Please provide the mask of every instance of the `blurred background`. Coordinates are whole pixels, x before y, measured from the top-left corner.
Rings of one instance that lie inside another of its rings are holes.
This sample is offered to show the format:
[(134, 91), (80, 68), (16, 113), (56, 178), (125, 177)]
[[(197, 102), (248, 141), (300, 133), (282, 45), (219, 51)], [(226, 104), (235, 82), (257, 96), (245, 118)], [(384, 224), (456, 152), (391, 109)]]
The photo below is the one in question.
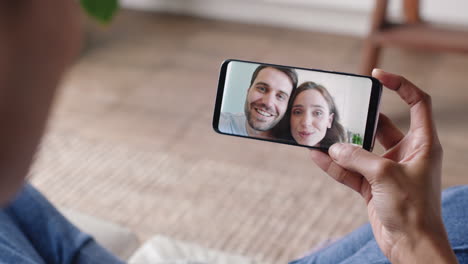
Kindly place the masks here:
[[(56, 101), (47, 131), (31, 172), (32, 182), (57, 206), (75, 210), (129, 228), (142, 244), (156, 234), (205, 247), (270, 263), (283, 263), (301, 256), (325, 240), (338, 238), (365, 223), (367, 218), (364, 202), (359, 196), (331, 179), (310, 162), (308, 150), (302, 148), (219, 135), (210, 128), (220, 63), (229, 58), (363, 74), (373, 61), (379, 67), (405, 76), (433, 96), (434, 113), (445, 153), (443, 173), (443, 188), (468, 183), (466, 162), (468, 121), (468, 95), (466, 81), (468, 65), (468, 39), (464, 28), (468, 28), (467, 2), (426, 0), (417, 1), (275, 0), (122, 0), (120, 10), (110, 25), (102, 26), (83, 15), (84, 36), (83, 51), (63, 82)], [(381, 109), (405, 131), (409, 128), (409, 108), (393, 93), (384, 91)], [(382, 149), (377, 143), (374, 152), (383, 153)]]

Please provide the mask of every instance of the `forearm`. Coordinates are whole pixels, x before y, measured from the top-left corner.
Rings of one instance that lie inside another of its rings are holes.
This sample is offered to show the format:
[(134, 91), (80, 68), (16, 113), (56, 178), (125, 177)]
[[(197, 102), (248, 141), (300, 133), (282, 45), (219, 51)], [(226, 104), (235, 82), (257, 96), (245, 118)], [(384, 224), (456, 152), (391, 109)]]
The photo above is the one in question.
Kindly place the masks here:
[(79, 47), (78, 28), (78, 20), (75, 12), (76, 7), (74, 1), (66, 0), (44, 0), (38, 1), (30, 0), (0, 1), (0, 38), (2, 42), (0, 46), (0, 124), (2, 128), (0, 134), (0, 205), (8, 200), (20, 187), (26, 175), (36, 148), (43, 132), (55, 90), (66, 67), (74, 56)]

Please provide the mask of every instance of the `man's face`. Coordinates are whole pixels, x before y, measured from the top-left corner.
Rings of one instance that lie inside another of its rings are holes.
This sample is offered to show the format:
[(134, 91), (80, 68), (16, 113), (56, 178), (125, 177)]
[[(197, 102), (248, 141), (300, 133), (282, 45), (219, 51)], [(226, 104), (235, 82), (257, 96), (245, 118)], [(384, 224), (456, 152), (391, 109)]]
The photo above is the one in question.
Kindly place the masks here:
[(261, 131), (267, 131), (271, 129), (281, 120), (285, 113), (287, 108), (289, 98), (291, 94), (293, 87), (292, 81), (285, 73), (273, 68), (268, 67), (261, 70), (258, 74), (251, 87), (249, 88), (245, 105), (245, 112), (248, 123), (254, 130)]

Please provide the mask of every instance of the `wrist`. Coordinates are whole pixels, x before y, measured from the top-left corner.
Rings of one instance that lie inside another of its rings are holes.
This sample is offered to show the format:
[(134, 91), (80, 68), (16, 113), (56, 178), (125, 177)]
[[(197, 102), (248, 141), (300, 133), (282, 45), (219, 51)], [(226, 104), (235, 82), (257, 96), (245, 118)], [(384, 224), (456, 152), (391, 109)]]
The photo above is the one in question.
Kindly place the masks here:
[(393, 264), (400, 263), (435, 263), (448, 264), (459, 263), (450, 245), (445, 229), (444, 229), (438, 233), (433, 231), (424, 233), (419, 233), (419, 235), (415, 235), (412, 239), (408, 238), (402, 238), (394, 247), (391, 253), (390, 259)]

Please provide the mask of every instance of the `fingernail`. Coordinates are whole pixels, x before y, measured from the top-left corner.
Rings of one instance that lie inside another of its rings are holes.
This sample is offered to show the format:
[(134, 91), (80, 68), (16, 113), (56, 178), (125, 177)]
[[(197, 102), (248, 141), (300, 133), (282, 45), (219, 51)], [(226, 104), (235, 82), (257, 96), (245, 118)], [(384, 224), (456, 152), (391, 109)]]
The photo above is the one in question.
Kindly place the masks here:
[(329, 148), (329, 153), (330, 157), (334, 160), (337, 160), (339, 156), (339, 154), (343, 147), (343, 144), (341, 143), (337, 143), (333, 145)]
[(375, 77), (376, 76), (380, 74), (384, 73), (384, 71), (378, 68), (374, 68), (372, 71), (371, 75)]

